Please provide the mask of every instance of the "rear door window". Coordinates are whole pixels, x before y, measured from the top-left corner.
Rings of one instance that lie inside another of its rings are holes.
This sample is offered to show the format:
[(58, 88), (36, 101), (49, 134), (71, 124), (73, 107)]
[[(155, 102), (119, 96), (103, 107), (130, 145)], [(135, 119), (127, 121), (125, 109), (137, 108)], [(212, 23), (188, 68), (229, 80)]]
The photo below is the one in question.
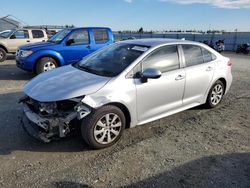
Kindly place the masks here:
[(187, 67), (197, 65), (204, 63), (202, 51), (200, 47), (199, 46), (191, 45), (182, 45), (183, 50), (185, 59), (185, 62)]
[(99, 44), (101, 43), (105, 43), (108, 42), (109, 38), (108, 40), (108, 31), (105, 29), (94, 29), (93, 31), (95, 42)]
[(33, 38), (44, 38), (44, 34), (42, 30), (32, 30), (32, 34)]

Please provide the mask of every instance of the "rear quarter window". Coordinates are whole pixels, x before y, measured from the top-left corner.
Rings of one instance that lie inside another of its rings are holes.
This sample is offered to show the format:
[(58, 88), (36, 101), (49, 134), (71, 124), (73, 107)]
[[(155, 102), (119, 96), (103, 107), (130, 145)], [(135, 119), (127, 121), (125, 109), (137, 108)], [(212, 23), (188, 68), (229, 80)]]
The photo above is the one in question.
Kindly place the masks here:
[(108, 31), (105, 29), (95, 29), (93, 30), (94, 38), (96, 43), (104, 43), (108, 42)]
[(204, 61), (204, 63), (210, 62), (216, 59), (216, 56), (212, 53), (204, 48), (202, 48), (201, 47)]
[(33, 38), (44, 38), (44, 34), (43, 31), (39, 30), (33, 30), (31, 31), (32, 33)]

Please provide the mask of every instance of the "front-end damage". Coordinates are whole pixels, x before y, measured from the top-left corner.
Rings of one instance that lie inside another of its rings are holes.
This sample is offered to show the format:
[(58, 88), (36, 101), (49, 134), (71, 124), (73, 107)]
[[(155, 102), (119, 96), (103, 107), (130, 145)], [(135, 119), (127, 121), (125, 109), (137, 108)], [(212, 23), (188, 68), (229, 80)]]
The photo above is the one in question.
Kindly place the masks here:
[(54, 102), (40, 102), (33, 99), (27, 96), (26, 96), (19, 100), (23, 107), (23, 115), (21, 118), (21, 123), (25, 131), (31, 136), (41, 141), (45, 142), (49, 142), (56, 139), (66, 137), (75, 131), (79, 122), (91, 112), (92, 108), (85, 104), (81, 102), (81, 98), (77, 98), (60, 101)]

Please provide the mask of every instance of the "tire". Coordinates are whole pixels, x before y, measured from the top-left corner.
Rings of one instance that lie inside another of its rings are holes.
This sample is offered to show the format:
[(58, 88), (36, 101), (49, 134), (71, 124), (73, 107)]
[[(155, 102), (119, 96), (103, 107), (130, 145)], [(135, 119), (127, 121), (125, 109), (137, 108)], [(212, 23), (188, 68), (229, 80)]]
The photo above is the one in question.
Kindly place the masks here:
[(223, 98), (223, 96), (225, 92), (225, 87), (223, 83), (219, 80), (217, 80), (211, 88), (208, 95), (206, 103), (206, 107), (211, 108), (213, 108), (219, 105)]
[[(126, 121), (124, 114), (121, 109), (115, 106), (109, 105), (100, 108), (94, 111), (82, 121), (81, 128), (81, 130), (82, 136), (85, 142), (92, 148), (96, 149), (100, 149), (112, 146), (113, 145), (119, 140), (122, 135), (123, 131), (125, 127)], [(110, 123), (109, 125), (106, 124), (107, 120), (107, 116)], [(112, 126), (111, 124), (113, 120), (114, 121)]]
[(44, 57), (42, 58), (41, 58), (38, 62), (36, 66), (36, 74), (39, 74), (44, 72), (49, 71), (53, 69), (58, 67), (58, 65), (54, 59), (49, 57)]
[(0, 62), (4, 62), (6, 60), (7, 56), (7, 55), (6, 51), (2, 48), (0, 48)]

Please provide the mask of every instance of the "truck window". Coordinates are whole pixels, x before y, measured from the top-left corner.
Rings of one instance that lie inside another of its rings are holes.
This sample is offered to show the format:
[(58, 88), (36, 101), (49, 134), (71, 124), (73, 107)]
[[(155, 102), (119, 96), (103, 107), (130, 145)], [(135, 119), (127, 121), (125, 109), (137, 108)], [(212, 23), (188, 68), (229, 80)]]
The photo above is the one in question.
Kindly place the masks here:
[(17, 31), (9, 38), (14, 39), (25, 39), (29, 38), (29, 35), (27, 30), (19, 30)]
[(108, 40), (108, 33), (106, 29), (95, 29), (93, 30), (95, 42), (98, 43), (106, 43)]
[(88, 31), (86, 30), (76, 30), (78, 31), (74, 31), (70, 36), (69, 39), (73, 39), (74, 42), (73, 45), (80, 44), (89, 44), (89, 40)]
[(33, 39), (34, 38), (44, 38), (44, 34), (42, 30), (32, 30)]

